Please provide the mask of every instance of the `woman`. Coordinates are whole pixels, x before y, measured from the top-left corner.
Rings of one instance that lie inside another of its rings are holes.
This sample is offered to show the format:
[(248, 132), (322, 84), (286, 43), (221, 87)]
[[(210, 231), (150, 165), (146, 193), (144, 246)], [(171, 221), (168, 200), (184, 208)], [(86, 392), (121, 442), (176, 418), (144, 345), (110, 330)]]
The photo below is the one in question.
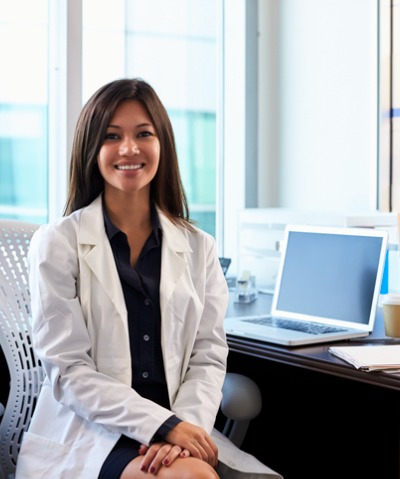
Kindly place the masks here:
[(16, 478), (140, 479), (154, 475), (161, 479), (217, 479), (218, 449), (210, 435), (220, 403), (228, 350), (223, 325), (228, 298), (228, 288), (219, 262), (214, 239), (191, 224), (179, 170), (173, 132), (167, 113), (153, 88), (141, 79), (121, 79), (103, 86), (89, 100), (83, 109), (77, 123), (72, 151), (68, 197), (64, 217), (52, 224), (42, 226), (33, 237), (29, 253), (34, 348), (47, 373), (29, 430), (25, 435), (18, 460)]

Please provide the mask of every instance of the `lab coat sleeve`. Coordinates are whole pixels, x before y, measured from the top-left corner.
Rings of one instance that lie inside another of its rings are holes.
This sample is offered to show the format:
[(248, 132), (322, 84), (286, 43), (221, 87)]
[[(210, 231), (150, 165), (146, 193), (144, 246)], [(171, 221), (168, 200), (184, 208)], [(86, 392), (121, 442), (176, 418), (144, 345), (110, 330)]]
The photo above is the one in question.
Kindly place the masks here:
[[(220, 265), (214, 239), (207, 234), (201, 233), (203, 242), (196, 245), (197, 250), (195, 255), (191, 255), (191, 263), (188, 268), (197, 271), (193, 281), (199, 302), (202, 306), (197, 325), (197, 330), (193, 334), (193, 344), (182, 382), (172, 406), (173, 411), (182, 419), (198, 424), (211, 433), (222, 397), (222, 387), (226, 372), (226, 365), (228, 350), (224, 328), (224, 321), (228, 300), (228, 290), (227, 283)], [(192, 318), (186, 316), (185, 321), (189, 322)]]

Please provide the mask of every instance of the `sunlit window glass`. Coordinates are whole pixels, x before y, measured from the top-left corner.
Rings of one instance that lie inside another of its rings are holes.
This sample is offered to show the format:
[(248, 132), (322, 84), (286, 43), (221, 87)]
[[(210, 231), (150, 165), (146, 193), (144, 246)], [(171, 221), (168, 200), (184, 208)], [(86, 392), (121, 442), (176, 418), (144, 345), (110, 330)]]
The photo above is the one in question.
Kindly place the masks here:
[[(393, 19), (392, 21), (393, 29), (392, 46), (393, 50), (392, 59), (393, 64), (392, 69), (392, 107), (391, 111), (392, 123), (392, 152), (393, 170), (394, 174), (398, 174), (400, 171), (400, 0), (394, 0), (392, 8)], [(399, 193), (400, 177), (396, 177), (393, 182), (394, 193), (393, 210), (400, 213), (400, 205), (396, 201), (400, 197)]]
[(48, 5), (47, 0), (16, 0), (11, 2), (0, 0), (0, 54), (2, 61), (0, 80), (0, 217), (44, 223), (47, 219), (47, 173), (48, 169), (47, 140), (47, 39)]

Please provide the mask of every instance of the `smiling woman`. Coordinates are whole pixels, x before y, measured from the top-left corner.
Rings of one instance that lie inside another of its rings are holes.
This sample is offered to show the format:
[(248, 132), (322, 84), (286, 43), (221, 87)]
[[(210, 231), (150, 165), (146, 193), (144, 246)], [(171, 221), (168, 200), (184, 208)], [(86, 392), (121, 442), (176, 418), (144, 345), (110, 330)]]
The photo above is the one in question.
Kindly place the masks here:
[(173, 131), (167, 112), (153, 88), (142, 79), (120, 79), (108, 83), (97, 90), (83, 107), (76, 126), (71, 158), (69, 190), (64, 217), (39, 228), (32, 237), (28, 255), (32, 319), (32, 345), (45, 371), (45, 377), (29, 427), (23, 437), (16, 470), (16, 479), (51, 477), (62, 479), (80, 475), (102, 479), (146, 479), (149, 474), (160, 479), (198, 479), (241, 478), (264, 479), (281, 477), (243, 450), (239, 461), (237, 447), (227, 439), (222, 442), (214, 430), (226, 374), (228, 349), (224, 324), (229, 295), (227, 283), (219, 261), (215, 238), (192, 224), (181, 180)]

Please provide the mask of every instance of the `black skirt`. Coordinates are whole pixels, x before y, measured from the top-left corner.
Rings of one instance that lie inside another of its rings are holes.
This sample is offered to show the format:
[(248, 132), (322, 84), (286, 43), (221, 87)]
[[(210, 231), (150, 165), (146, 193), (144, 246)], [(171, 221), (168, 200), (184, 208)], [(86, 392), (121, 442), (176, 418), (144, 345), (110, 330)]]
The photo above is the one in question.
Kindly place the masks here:
[(109, 454), (104, 462), (99, 475), (99, 479), (119, 479), (123, 471), (130, 461), (140, 455), (138, 451), (141, 444), (137, 441), (121, 435), (121, 437)]

